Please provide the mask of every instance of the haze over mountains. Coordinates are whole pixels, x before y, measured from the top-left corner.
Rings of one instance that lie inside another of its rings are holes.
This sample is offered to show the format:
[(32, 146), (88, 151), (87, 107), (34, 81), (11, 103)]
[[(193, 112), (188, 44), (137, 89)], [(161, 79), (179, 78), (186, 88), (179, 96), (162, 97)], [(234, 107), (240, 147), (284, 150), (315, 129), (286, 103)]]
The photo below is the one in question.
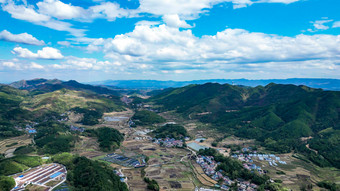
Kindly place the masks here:
[(225, 83), (237, 85), (249, 86), (254, 87), (259, 85), (264, 86), (270, 83), (283, 84), (303, 85), (308, 86), (314, 88), (321, 88), (327, 90), (340, 90), (340, 79), (327, 79), (305, 78), (292, 78), (290, 79), (271, 79), (259, 80), (237, 79), (212, 79), (204, 80), (182, 81), (168, 81), (146, 80), (110, 80), (93, 82), (89, 84), (98, 85), (115, 86), (117, 87), (131, 89), (159, 89), (173, 87), (182, 87), (191, 84), (202, 84), (210, 82), (215, 83), (225, 84)]

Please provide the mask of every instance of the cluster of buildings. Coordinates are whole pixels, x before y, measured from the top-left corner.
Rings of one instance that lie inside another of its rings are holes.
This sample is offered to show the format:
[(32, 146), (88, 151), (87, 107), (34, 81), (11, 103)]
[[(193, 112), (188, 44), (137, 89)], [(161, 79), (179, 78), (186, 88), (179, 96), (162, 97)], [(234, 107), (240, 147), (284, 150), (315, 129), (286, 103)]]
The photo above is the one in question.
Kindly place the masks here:
[[(255, 150), (254, 153), (250, 153), (244, 154), (245, 153), (237, 154), (233, 154), (232, 157), (237, 159), (243, 162), (249, 163), (251, 165), (250, 169), (253, 169), (253, 160), (257, 159), (261, 161), (268, 161), (269, 165), (272, 166), (277, 166), (279, 165), (276, 163), (282, 164), (287, 164), (287, 162), (282, 160), (281, 159), (281, 158), (273, 154), (257, 154)], [(261, 172), (261, 168), (259, 167), (254, 167), (260, 172)]]
[(126, 183), (127, 179), (127, 178), (120, 169), (118, 170), (114, 170), (114, 173), (120, 177), (120, 181)]
[(72, 131), (84, 132), (86, 130), (84, 128), (75, 126), (73, 125), (71, 125), (70, 128), (71, 132)]
[(17, 174), (13, 176), (14, 179), (16, 183), (16, 186), (11, 190), (14, 191), (18, 191), (25, 190), (26, 185), (32, 184), (40, 186), (44, 188), (46, 188), (46, 190), (51, 190), (66, 180), (67, 172), (65, 166), (64, 166), (60, 164), (53, 163), (51, 164), (50, 164), (33, 168), (23, 173)]
[(28, 123), (25, 127), (25, 131), (30, 134), (34, 134), (37, 133), (37, 130), (33, 127), (39, 123), (35, 123), (31, 125), (29, 124)]
[(137, 127), (136, 126), (135, 122), (133, 122), (130, 118), (128, 122), (129, 128)]
[(167, 148), (176, 147), (183, 147), (183, 141), (181, 140), (177, 140), (173, 138), (167, 138), (169, 137), (162, 139), (161, 138), (157, 139), (154, 139), (154, 143), (159, 144), (160, 146), (169, 147)]
[(245, 181), (241, 179), (238, 179), (234, 181), (232, 180), (227, 176), (224, 176), (221, 172), (223, 171), (216, 171), (216, 167), (220, 164), (215, 161), (213, 156), (204, 156), (198, 155), (196, 158), (196, 162), (200, 165), (205, 173), (206, 174), (216, 181), (223, 180), (223, 184), (221, 186), (217, 185), (223, 190), (230, 190), (230, 186), (236, 182), (239, 189), (239, 190), (250, 191), (255, 191), (257, 187), (257, 185), (249, 182), (250, 181)]

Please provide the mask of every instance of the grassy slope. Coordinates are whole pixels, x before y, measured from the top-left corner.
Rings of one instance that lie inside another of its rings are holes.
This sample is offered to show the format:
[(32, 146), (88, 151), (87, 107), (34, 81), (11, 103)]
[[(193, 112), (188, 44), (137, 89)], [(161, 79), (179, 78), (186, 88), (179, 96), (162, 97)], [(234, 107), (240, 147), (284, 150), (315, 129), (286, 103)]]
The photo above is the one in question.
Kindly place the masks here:
[(32, 111), (36, 111), (47, 110), (62, 113), (76, 107), (85, 108), (94, 108), (106, 110), (110, 111), (117, 110), (122, 110), (123, 107), (115, 103), (117, 101), (98, 95), (85, 93), (80, 91), (62, 89), (56, 91), (43, 94), (36, 95), (32, 98), (29, 98), (22, 102), (21, 106), (26, 109)]

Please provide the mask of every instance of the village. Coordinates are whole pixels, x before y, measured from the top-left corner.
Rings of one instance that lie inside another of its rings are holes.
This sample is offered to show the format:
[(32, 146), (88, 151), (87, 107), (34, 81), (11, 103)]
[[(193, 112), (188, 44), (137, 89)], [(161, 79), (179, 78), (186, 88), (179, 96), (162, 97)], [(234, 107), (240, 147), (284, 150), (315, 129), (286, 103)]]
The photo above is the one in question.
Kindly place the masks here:
[(227, 176), (223, 175), (221, 170), (216, 170), (216, 169), (219, 164), (215, 161), (213, 156), (204, 156), (198, 155), (196, 158), (196, 162), (200, 165), (205, 173), (206, 174), (210, 177), (216, 181), (218, 181), (223, 180), (222, 185), (216, 185), (216, 187), (220, 187), (223, 190), (229, 190), (231, 186), (236, 182), (239, 189), (239, 190), (246, 191), (251, 191), (256, 190), (257, 186), (258, 185), (248, 182), (250, 181), (245, 181), (241, 179), (232, 180)]

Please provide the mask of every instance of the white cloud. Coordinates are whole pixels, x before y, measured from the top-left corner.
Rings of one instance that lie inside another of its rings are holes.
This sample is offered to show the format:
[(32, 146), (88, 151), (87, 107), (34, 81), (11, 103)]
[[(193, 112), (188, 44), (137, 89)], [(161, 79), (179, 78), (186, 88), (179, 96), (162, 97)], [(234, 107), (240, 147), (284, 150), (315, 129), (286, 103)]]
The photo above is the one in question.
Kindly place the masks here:
[(135, 10), (129, 10), (121, 8), (120, 7), (119, 3), (105, 2), (99, 5), (93, 6), (88, 9), (90, 10), (92, 15), (89, 17), (96, 18), (104, 18), (108, 20), (109, 21), (113, 21), (117, 18), (128, 17), (136, 17), (137, 15), (137, 11)]
[(72, 44), (68, 41), (58, 41), (57, 44), (68, 47), (69, 46)]
[(33, 6), (17, 5), (13, 2), (11, 1), (2, 6), (3, 11), (5, 11), (9, 13), (14, 18), (31, 22), (35, 23), (42, 22), (46, 22), (50, 20), (51, 19), (49, 16), (42, 14), (39, 13), (35, 11)]
[(69, 19), (80, 18), (85, 17), (87, 13), (86, 10), (81, 7), (77, 6), (73, 6), (70, 4), (66, 4), (58, 0), (45, 0), (41, 2), (36, 3), (39, 8), (39, 12), (43, 14), (47, 15), (60, 19)]
[(327, 26), (324, 24), (332, 22), (334, 20), (317, 20), (319, 21), (312, 22), (314, 27), (315, 27), (315, 29), (321, 30), (325, 30), (329, 29), (329, 26)]
[(260, 3), (281, 3), (288, 4), (300, 1), (301, 0), (261, 0), (257, 2)]
[(61, 59), (64, 57), (60, 52), (59, 50), (51, 47), (45, 47), (41, 50), (38, 50), (37, 53), (34, 53), (29, 50), (25, 48), (19, 47), (17, 47), (13, 49), (12, 53), (17, 55), (17, 56), (22, 58), (39, 59)]
[(143, 21), (139, 21), (134, 25), (140, 25), (153, 26), (161, 24), (161, 23), (157, 21), (153, 21), (141, 20)]
[(44, 66), (41, 65), (34, 62), (31, 62), (30, 68), (33, 69), (44, 69)]
[(340, 21), (335, 21), (337, 22), (334, 22), (332, 27), (335, 28), (339, 28), (340, 26)]
[[(156, 71), (193, 70), (205, 70), (209, 71), (214, 69), (225, 70), (231, 69), (238, 70), (243, 68), (251, 69), (249, 64), (254, 64), (258, 63), (255, 68), (263, 68), (267, 70), (271, 67), (275, 68), (278, 65), (285, 65), (286, 68), (296, 67), (292, 65), (301, 63), (308, 67), (319, 68), (323, 70), (332, 70), (340, 68), (333, 65), (340, 60), (340, 36), (328, 35), (300, 35), (293, 37), (280, 36), (261, 33), (254, 33), (241, 29), (227, 29), (216, 34), (199, 37), (194, 36), (190, 30), (181, 30), (163, 25), (157, 26), (137, 25), (133, 32), (128, 33), (108, 39), (102, 39), (95, 44), (88, 45), (94, 50), (101, 51), (105, 53), (106, 58), (119, 61), (123, 67), (130, 65), (140, 65), (144, 64), (148, 65), (147, 69), (151, 69)], [(317, 59), (320, 65), (307, 65)]]
[(4, 40), (6, 41), (20, 43), (32, 45), (43, 45), (45, 44), (44, 41), (36, 39), (36, 38), (31, 35), (27, 33), (15, 34), (13, 34), (6, 30), (2, 30), (4, 31), (0, 32), (0, 40)]
[[(14, 18), (30, 22), (34, 24), (47, 27), (55, 30), (62, 31), (66, 31), (72, 34), (73, 36), (80, 37), (84, 36), (84, 32), (87, 30), (81, 29), (76, 29), (72, 27), (72, 24), (65, 22), (57, 20), (48, 15), (41, 13), (37, 12), (32, 5), (28, 5), (20, 4), (18, 5), (13, 2), (14, 1), (10, 1), (2, 5), (2, 9), (10, 14)], [(54, 15), (58, 14), (62, 14), (60, 13), (54, 13)]]
[(129, 9), (121, 8), (119, 4), (114, 2), (108, 2), (98, 1), (100, 4), (84, 8), (79, 6), (75, 6), (69, 3), (67, 4), (59, 0), (44, 0), (34, 5), (28, 5), (27, 2), (19, 3), (21, 1), (6, 0), (2, 0), (2, 9), (10, 14), (14, 18), (27, 21), (38, 25), (43, 26), (60, 31), (66, 31), (77, 38), (81, 38), (85, 36), (86, 29), (75, 29), (72, 24), (60, 20), (74, 20), (82, 22), (91, 22), (95, 19), (100, 18), (105, 19), (109, 21), (113, 21), (117, 18), (127, 18), (144, 16), (157, 17), (163, 17), (163, 19), (170, 27), (192, 28), (189, 24), (187, 24), (186, 20), (190, 20), (197, 19), (201, 14), (206, 12), (214, 6), (223, 3), (232, 3), (234, 8), (240, 8), (249, 6), (255, 3), (282, 3), (287, 4), (295, 2), (300, 0), (198, 0), (139, 0), (140, 6), (136, 9)]
[(63, 62), (59, 64), (56, 64), (52, 65), (52, 68), (57, 69), (65, 69), (84, 70), (111, 70), (115, 69), (119, 70), (119, 66), (122, 64), (118, 62), (100, 61), (96, 60), (98, 59), (92, 58), (82, 58), (71, 56), (66, 58), (66, 61)]
[(11, 59), (13, 60), (5, 60), (1, 61), (0, 59), (0, 69), (17, 70), (41, 70), (45, 69), (45, 67), (41, 65), (34, 62), (28, 63), (28, 62), (16, 59)]
[(182, 28), (192, 28), (192, 26), (186, 23), (186, 21), (180, 19), (178, 15), (177, 14), (174, 14), (170, 15), (164, 15), (163, 18), (164, 22), (169, 26), (171, 27)]
[(189, 19), (193, 19), (197, 18), (200, 14), (205, 12), (209, 9), (218, 4), (227, 2), (232, 3), (234, 8), (241, 8), (249, 6), (256, 3), (281, 3), (288, 4), (296, 2), (301, 0), (198, 0), (200, 1), (194, 0), (140, 0), (140, 7), (137, 9), (142, 13), (148, 13), (156, 15), (178, 15), (182, 18)]

